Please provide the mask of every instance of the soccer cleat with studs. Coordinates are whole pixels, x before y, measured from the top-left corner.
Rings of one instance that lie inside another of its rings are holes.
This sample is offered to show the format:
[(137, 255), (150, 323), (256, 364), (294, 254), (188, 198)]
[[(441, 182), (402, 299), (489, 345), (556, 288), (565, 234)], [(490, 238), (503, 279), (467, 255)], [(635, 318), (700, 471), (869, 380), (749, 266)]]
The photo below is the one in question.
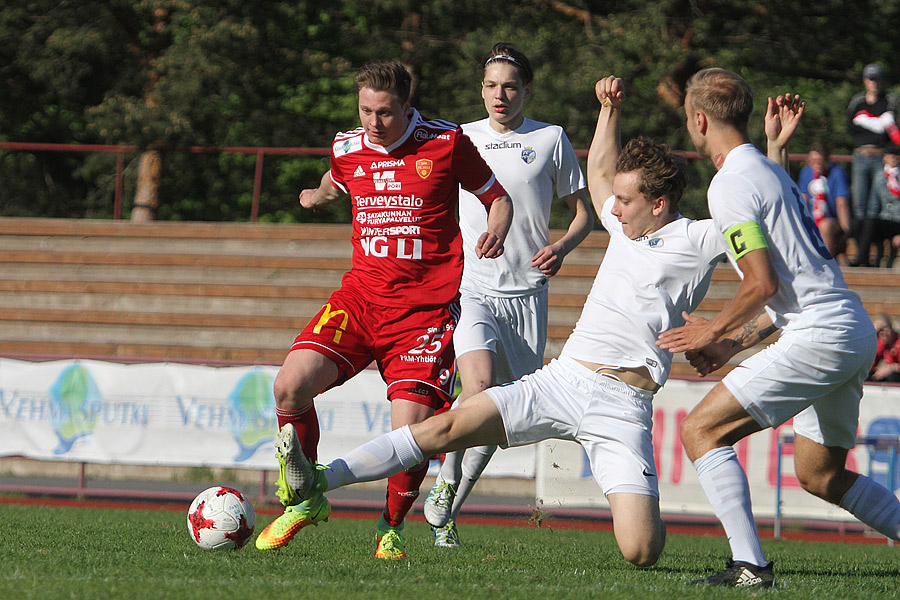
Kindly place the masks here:
[(443, 527), (432, 527), (433, 532), (435, 539), (434, 545), (437, 547), (448, 548), (456, 548), (461, 546), (456, 524), (452, 519)]
[(276, 440), (276, 457), (279, 463), (279, 476), (276, 482), (277, 489), (276, 494), (284, 506), (292, 506), (312, 497), (325, 490), (324, 474), (320, 471), (324, 468), (310, 461), (303, 452), (295, 429), (292, 424), (286, 423), (280, 430)]
[(257, 549), (268, 550), (279, 548), (287, 545), (296, 534), (303, 528), (309, 525), (316, 525), (320, 522), (327, 521), (331, 511), (330, 502), (320, 494), (312, 498), (295, 505), (287, 506), (283, 514), (277, 518), (264, 529), (257, 538), (255, 544)]
[(401, 534), (403, 523), (395, 527), (391, 526), (387, 523), (382, 515), (378, 522), (376, 532), (376, 548), (375, 557), (381, 559), (402, 559), (407, 557), (404, 548), (404, 543)]
[(773, 569), (773, 563), (769, 562), (766, 566), (760, 567), (751, 563), (729, 559), (726, 563), (726, 569), (719, 573), (708, 577), (692, 581), (690, 585), (706, 585), (722, 587), (749, 587), (770, 588), (775, 586), (775, 579)]
[(426, 499), (423, 510), (426, 521), (434, 528), (440, 528), (446, 526), (450, 519), (452, 507), (457, 492), (455, 487), (446, 481), (438, 478)]

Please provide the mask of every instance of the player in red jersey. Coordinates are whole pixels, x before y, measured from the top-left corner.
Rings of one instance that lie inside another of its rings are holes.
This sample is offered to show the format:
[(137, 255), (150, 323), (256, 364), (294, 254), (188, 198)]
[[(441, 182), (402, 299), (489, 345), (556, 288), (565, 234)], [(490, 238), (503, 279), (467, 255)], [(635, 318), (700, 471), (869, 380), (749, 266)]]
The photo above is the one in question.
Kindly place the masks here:
[[(344, 382), (375, 360), (386, 383), (393, 428), (421, 422), (450, 400), (455, 379), (452, 337), (459, 311), (458, 293), (462, 272), (462, 240), (455, 214), (459, 185), (478, 196), (488, 213), (487, 229), (476, 242), (478, 258), (496, 258), (503, 253), (503, 243), (512, 218), (512, 203), (477, 150), (457, 125), (445, 121), (424, 119), (409, 103), (411, 77), (399, 61), (371, 61), (362, 67), (356, 77), (361, 128), (337, 134), (332, 147), (331, 168), (323, 177), (318, 188), (301, 191), (300, 202), (305, 208), (315, 208), (351, 196), (353, 221), (353, 267), (343, 278), (341, 287), (297, 337), (275, 381), (276, 412), (280, 431), (277, 443), (280, 470), (278, 494), (286, 511), (259, 535), (255, 545), (262, 550), (283, 546), (303, 527), (327, 519), (331, 508), (323, 498), (301, 503), (292, 493), (293, 477), (284, 436), (297, 434), (304, 454), (316, 457), (319, 429), (313, 397)], [(386, 506), (377, 526), (377, 558), (405, 558), (400, 530), (427, 471), (427, 462), (389, 478)]]

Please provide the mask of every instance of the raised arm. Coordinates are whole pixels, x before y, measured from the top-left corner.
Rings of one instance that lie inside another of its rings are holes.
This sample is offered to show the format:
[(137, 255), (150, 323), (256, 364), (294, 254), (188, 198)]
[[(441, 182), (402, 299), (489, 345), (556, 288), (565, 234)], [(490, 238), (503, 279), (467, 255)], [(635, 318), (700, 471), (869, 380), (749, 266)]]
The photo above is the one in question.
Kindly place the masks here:
[(769, 97), (767, 107), (764, 124), (767, 141), (767, 156), (782, 166), (785, 170), (789, 170), (787, 145), (797, 128), (805, 108), (805, 102), (801, 101), (800, 96), (795, 94), (786, 93), (775, 98)]
[(612, 194), (616, 163), (621, 147), (619, 125), (621, 105), (625, 98), (624, 86), (622, 80), (614, 76), (609, 76), (598, 81), (595, 86), (595, 92), (601, 106), (587, 161), (587, 171), (588, 187), (596, 213), (601, 214), (603, 204)]

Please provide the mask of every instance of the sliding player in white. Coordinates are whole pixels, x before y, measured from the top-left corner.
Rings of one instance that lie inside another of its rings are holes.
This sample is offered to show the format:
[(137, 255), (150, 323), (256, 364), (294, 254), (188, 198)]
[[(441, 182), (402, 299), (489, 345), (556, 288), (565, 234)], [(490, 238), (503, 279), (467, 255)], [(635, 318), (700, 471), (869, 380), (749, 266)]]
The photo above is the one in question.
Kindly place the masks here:
[(655, 564), (665, 545), (665, 526), (659, 515), (658, 486), (651, 440), (653, 393), (666, 381), (673, 356), (655, 345), (661, 331), (683, 322), (682, 311), (691, 311), (698, 305), (708, 287), (713, 268), (722, 258), (725, 247), (711, 221), (687, 220), (676, 209), (687, 181), (683, 160), (666, 147), (643, 137), (629, 142), (619, 154), (618, 137), (619, 109), (624, 96), (621, 80), (609, 76), (597, 83), (596, 92), (602, 105), (588, 159), (588, 182), (604, 225), (610, 232), (609, 246), (581, 316), (558, 359), (515, 382), (476, 394), (461, 407), (374, 439), (323, 467), (307, 461), (290, 426), (283, 427), (278, 444), (285, 449), (287, 480), (300, 498), (315, 498), (329, 490), (352, 483), (383, 478), (422, 461), (431, 454), (487, 444), (518, 446), (552, 438), (576, 440), (585, 448), (594, 476), (610, 502), (616, 539), (623, 556), (637, 566)]
[[(511, 382), (542, 367), (548, 322), (548, 279), (557, 273), (565, 256), (589, 234), (594, 222), (585, 188), (586, 184), (574, 150), (561, 127), (527, 119), (522, 111), (534, 76), (529, 59), (509, 43), (497, 43), (483, 61), (482, 96), (488, 117), (462, 126), (513, 200), (515, 211), (502, 256), (490, 261), (479, 258), (474, 251), (475, 243), (486, 227), (485, 211), (477, 198), (461, 188), (459, 211), (464, 251), (464, 271), (460, 291), (461, 316), (453, 336), (462, 388), (456, 406), (491, 386)], [(460, 545), (456, 521), (464, 502), (495, 451), (497, 446), (484, 446), (448, 454), (424, 508), (426, 520), (433, 526), (436, 547), (455, 547)], [(574, 215), (567, 231), (558, 241), (550, 243), (549, 222), (554, 195), (562, 199)]]

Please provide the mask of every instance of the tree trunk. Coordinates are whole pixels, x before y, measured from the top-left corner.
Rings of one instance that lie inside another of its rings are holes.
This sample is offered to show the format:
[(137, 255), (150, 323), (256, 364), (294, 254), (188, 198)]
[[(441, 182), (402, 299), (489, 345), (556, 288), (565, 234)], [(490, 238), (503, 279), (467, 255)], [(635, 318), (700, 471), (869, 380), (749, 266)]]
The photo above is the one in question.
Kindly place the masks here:
[(130, 219), (135, 222), (143, 222), (155, 220), (159, 203), (159, 198), (158, 194), (162, 171), (161, 152), (154, 150), (143, 152), (140, 158), (137, 185), (133, 207)]

